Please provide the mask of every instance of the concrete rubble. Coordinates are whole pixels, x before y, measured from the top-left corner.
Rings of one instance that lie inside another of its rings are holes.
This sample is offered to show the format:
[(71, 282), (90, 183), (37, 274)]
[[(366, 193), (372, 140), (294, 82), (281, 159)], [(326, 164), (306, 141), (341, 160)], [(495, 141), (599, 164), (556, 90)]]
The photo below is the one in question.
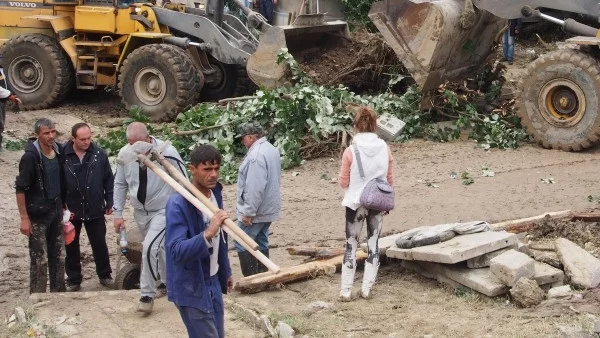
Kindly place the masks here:
[(511, 288), (510, 293), (515, 303), (520, 306), (525, 308), (535, 306), (539, 304), (543, 301), (545, 297), (545, 293), (539, 286), (536, 281), (523, 277), (521, 277), (515, 284), (513, 288)]
[(494, 276), (504, 284), (510, 286), (514, 286), (519, 279), (524, 277), (530, 279), (534, 277), (535, 273), (535, 267), (534, 260), (528, 256), (515, 250), (509, 250), (492, 259), (490, 262), (490, 270)]
[(549, 290), (548, 289), (547, 297), (548, 299), (552, 299), (559, 298), (557, 299), (569, 298), (573, 295), (570, 285), (564, 285), (562, 286), (554, 287)]
[[(548, 290), (548, 299), (571, 299), (574, 294), (570, 287), (589, 289), (600, 285), (600, 260), (591, 255), (584, 249), (565, 239), (525, 243), (529, 239), (523, 234), (517, 235), (503, 231), (485, 231), (477, 233), (458, 235), (446, 241), (435, 244), (405, 249), (396, 247), (396, 239), (406, 235), (402, 233), (380, 238), (379, 244), (380, 251), (388, 257), (402, 260), (403, 267), (456, 289), (461, 288), (471, 289), (486, 296), (493, 297), (510, 293), (517, 304), (527, 307), (536, 305), (543, 301)], [(563, 286), (566, 274), (572, 284)], [(421, 228), (416, 228), (407, 232), (416, 232)]]
[(557, 253), (560, 260), (565, 269), (566, 274), (571, 279), (571, 284), (577, 288), (588, 289), (597, 287), (600, 283), (600, 260), (592, 255), (576, 244), (564, 238), (558, 238), (555, 242)]

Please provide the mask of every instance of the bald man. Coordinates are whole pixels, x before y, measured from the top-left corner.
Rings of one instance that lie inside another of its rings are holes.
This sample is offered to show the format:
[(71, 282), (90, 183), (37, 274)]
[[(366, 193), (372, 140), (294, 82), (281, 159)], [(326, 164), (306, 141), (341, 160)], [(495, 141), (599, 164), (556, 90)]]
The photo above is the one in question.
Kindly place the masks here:
[[(164, 285), (166, 280), (166, 272), (164, 240), (165, 236), (165, 208), (173, 189), (152, 171), (139, 163), (130, 160), (118, 161), (114, 184), (114, 223), (115, 231), (119, 232), (125, 225), (123, 214), (126, 196), (129, 192), (131, 206), (134, 208), (134, 218), (140, 231), (144, 237), (142, 257), (142, 269), (140, 279), (141, 298), (137, 310), (146, 313), (151, 313), (154, 299), (157, 295), (157, 285)], [(139, 122), (133, 122), (127, 127), (126, 134), (128, 144), (120, 150), (118, 158), (122, 159), (130, 153), (129, 148), (138, 141), (150, 143), (156, 148), (164, 147), (164, 142), (150, 136), (145, 125)], [(184, 174), (187, 176), (183, 161), (175, 148), (169, 144), (162, 152), (163, 156)], [(155, 164), (162, 168), (160, 164)]]

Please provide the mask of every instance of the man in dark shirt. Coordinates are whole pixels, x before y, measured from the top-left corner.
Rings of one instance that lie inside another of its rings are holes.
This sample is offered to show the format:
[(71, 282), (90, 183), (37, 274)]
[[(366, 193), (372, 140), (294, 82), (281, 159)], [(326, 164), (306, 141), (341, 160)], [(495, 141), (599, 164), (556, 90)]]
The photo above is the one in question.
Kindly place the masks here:
[(105, 286), (112, 286), (113, 282), (111, 275), (112, 271), (110, 265), (109, 254), (106, 242), (106, 230), (105, 215), (112, 215), (114, 178), (107, 154), (92, 141), (92, 131), (87, 123), (78, 123), (73, 126), (71, 131), (72, 139), (63, 146), (65, 175), (67, 192), (66, 197), (66, 204), (68, 208), (74, 215), (72, 222), (76, 230), (73, 242), (66, 246), (66, 257), (67, 291), (79, 291), (82, 280), (79, 236), (84, 225), (89, 239), (100, 283)]
[(19, 173), (15, 181), (17, 203), (21, 219), (20, 232), (29, 237), (30, 269), (30, 292), (46, 292), (48, 273), (50, 278), (50, 292), (57, 292), (65, 291), (64, 274), (64, 255), (63, 251), (64, 239), (62, 222), (64, 194), (64, 178), (62, 168), (62, 155), (54, 140), (56, 133), (54, 123), (46, 118), (42, 118), (34, 124), (35, 139), (30, 141), (26, 146), (25, 151), (19, 163)]

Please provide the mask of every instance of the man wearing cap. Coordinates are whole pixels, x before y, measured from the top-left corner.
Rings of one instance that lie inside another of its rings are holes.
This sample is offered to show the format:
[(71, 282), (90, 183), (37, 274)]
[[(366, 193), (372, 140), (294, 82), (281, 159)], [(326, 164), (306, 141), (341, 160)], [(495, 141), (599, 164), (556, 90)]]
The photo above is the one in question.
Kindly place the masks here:
[(10, 101), (17, 105), (21, 105), (21, 100), (13, 93), (10, 90), (6, 89), (6, 82), (1, 66), (0, 67), (0, 152), (3, 148), (2, 141), (2, 134), (5, 128), (5, 106), (7, 101)]
[[(241, 125), (239, 134), (242, 144), (249, 150), (240, 167), (238, 174), (237, 207), (238, 226), (259, 244), (259, 249), (265, 256), (269, 257), (269, 244), (268, 240), (270, 224), (279, 219), (281, 206), (280, 189), (280, 177), (281, 167), (280, 154), (277, 148), (267, 141), (263, 128), (256, 122)], [(235, 246), (238, 253), (241, 269), (244, 276), (253, 275), (267, 270), (251, 253), (246, 251), (237, 241)]]

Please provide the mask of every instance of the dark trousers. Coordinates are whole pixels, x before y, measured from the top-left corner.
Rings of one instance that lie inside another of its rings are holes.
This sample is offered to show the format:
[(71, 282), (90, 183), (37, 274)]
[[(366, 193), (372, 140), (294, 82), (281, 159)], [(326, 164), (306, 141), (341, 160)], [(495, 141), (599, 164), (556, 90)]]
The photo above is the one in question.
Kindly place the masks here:
[(210, 280), (208, 287), (213, 307), (213, 313), (205, 312), (193, 307), (177, 306), (183, 321), (188, 331), (188, 337), (193, 338), (221, 338), (225, 337), (224, 332), (224, 311), (222, 293), (218, 278), (219, 277), (213, 276)]
[(268, 24), (273, 24), (273, 19), (274, 7), (273, 0), (259, 0), (259, 11), (267, 20)]
[(73, 242), (66, 246), (66, 263), (67, 281), (69, 285), (77, 285), (82, 283), (82, 273), (80, 247), (80, 236), (83, 224), (84, 226), (91, 246), (94, 259), (96, 266), (96, 273), (100, 279), (110, 278), (112, 272), (110, 264), (108, 248), (106, 242), (106, 225), (104, 217), (87, 221), (77, 220), (73, 220), (72, 223), (77, 231)]
[(41, 217), (30, 218), (31, 220), (32, 232), (29, 238), (30, 270), (30, 293), (42, 293), (46, 292), (48, 277), (50, 278), (50, 292), (61, 292), (65, 291), (64, 275), (65, 268), (64, 253), (63, 249), (64, 245), (64, 233), (63, 226), (61, 222), (62, 216), (62, 208), (58, 203), (49, 213)]

